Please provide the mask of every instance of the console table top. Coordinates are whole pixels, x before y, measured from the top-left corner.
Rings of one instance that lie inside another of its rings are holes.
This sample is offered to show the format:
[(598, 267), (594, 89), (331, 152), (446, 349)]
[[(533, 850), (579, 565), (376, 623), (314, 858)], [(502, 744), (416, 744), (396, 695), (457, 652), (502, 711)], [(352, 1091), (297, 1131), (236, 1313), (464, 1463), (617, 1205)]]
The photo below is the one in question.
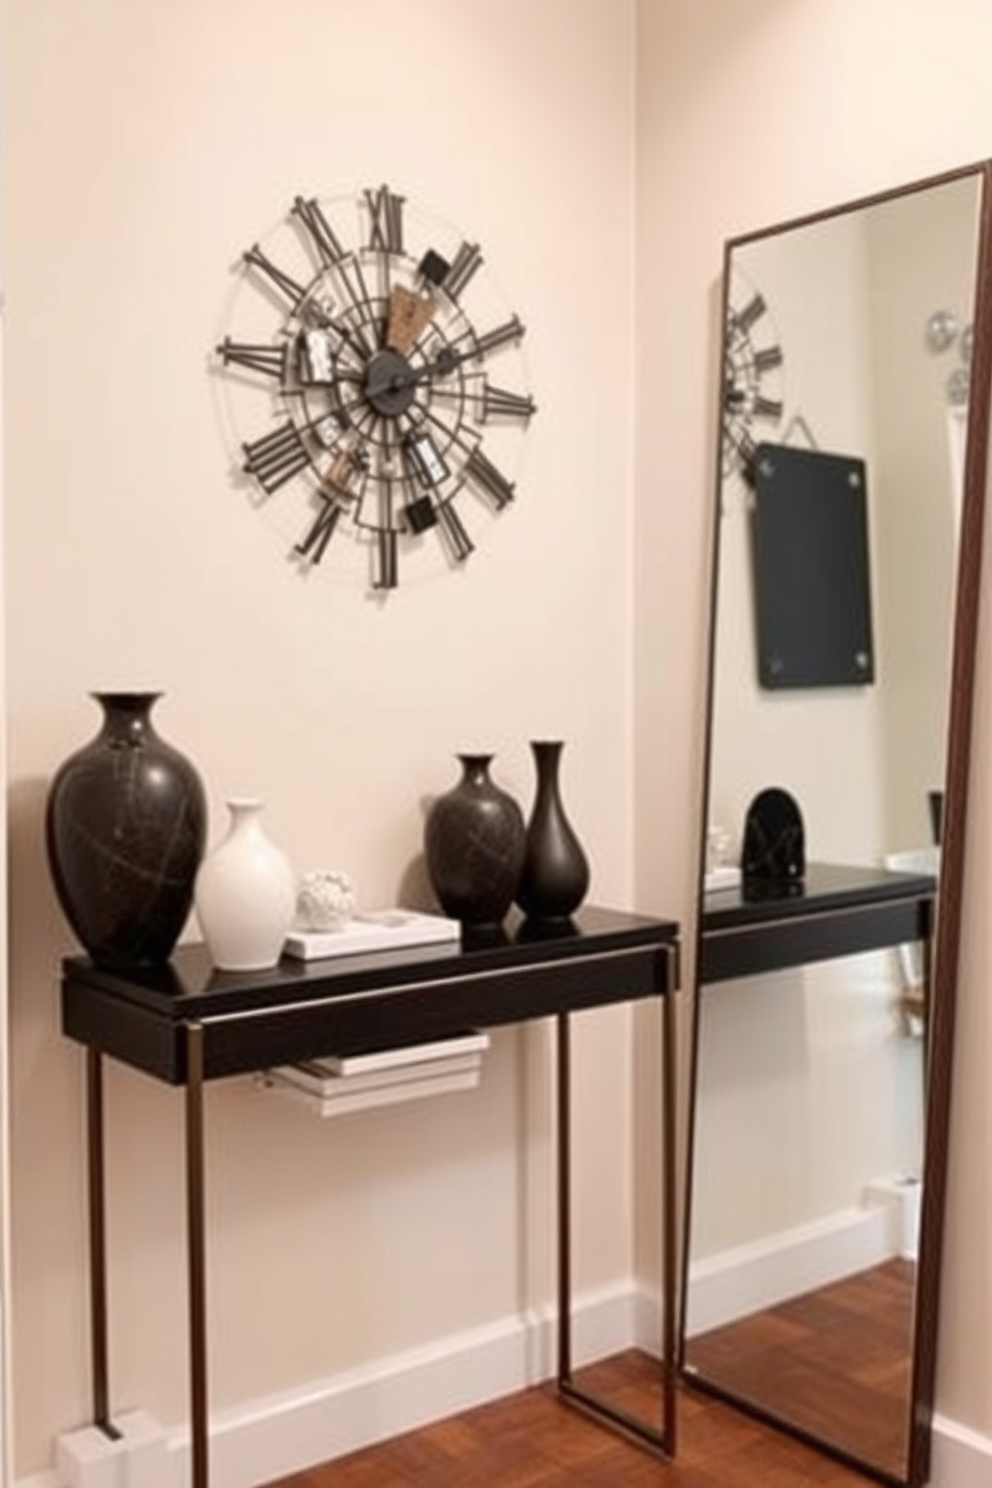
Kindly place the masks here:
[(67, 957), (62, 966), (62, 1028), (65, 1035), (174, 1084), (186, 1080), (185, 1031), (195, 1024), (204, 1030), (207, 1079), (303, 1058), (409, 1043), (667, 993), (677, 986), (679, 926), (673, 921), (586, 905), (569, 921), (533, 923), (513, 914), (495, 934), (464, 930), (461, 940), (306, 961), (284, 957), (276, 968), (252, 972), (217, 972), (203, 944), (182, 945), (166, 965), (120, 970), (96, 966), (85, 956)]

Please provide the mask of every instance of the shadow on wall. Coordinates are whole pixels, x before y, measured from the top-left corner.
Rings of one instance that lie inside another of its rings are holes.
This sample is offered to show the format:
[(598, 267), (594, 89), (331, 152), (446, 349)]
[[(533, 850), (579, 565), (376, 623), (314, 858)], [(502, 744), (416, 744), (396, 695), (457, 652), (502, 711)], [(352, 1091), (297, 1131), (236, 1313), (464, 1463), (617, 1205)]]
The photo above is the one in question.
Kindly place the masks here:
[[(396, 903), (405, 908), (434, 914), (443, 913), (431, 883), (423, 850), (420, 850), (407, 864), (400, 876), (397, 886)], [(436, 798), (433, 793), (421, 797), (419, 803), (421, 842), (428, 813)]]
[(33, 1007), (37, 1001), (36, 990), (39, 976), (48, 978), (51, 986), (55, 968), (49, 964), (51, 950), (58, 956), (76, 948), (58, 905), (49, 872), (45, 844), (45, 807), (50, 781), (41, 777), (15, 781), (8, 790), (7, 803), (8, 834), (9, 936), (11, 966), (18, 971), (11, 979), (12, 1013), (19, 1012), (18, 996), (22, 1000), (29, 996)]

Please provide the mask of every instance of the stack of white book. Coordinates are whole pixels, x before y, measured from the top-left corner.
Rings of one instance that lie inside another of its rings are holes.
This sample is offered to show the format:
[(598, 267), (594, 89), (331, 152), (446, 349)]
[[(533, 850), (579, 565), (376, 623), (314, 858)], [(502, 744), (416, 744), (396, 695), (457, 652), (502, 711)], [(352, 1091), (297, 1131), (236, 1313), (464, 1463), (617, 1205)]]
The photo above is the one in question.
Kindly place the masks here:
[(490, 1046), (486, 1033), (474, 1032), (419, 1045), (304, 1061), (267, 1070), (258, 1078), (265, 1087), (302, 1103), (324, 1118), (428, 1096), (471, 1089), (479, 1084), (483, 1052)]

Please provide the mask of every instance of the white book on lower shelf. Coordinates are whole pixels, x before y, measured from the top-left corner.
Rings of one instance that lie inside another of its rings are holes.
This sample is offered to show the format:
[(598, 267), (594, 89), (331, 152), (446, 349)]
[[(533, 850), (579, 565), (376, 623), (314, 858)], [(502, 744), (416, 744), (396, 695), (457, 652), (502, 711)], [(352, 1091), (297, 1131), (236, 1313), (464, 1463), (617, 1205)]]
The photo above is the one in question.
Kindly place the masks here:
[(267, 1072), (302, 1089), (326, 1098), (335, 1098), (345, 1094), (376, 1089), (449, 1073), (464, 1073), (479, 1069), (481, 1065), (481, 1054), (469, 1053), (438, 1060), (424, 1061), (346, 1075), (321, 1073), (310, 1064), (280, 1066)]
[(480, 1082), (483, 1053), (489, 1046), (489, 1037), (485, 1032), (470, 1031), (464, 1034), (416, 1045), (308, 1060), (263, 1071), (257, 1078), (264, 1087), (306, 1103), (318, 1115), (333, 1115), (452, 1091), (471, 1089)]
[(279, 1071), (271, 1071), (258, 1078), (273, 1092), (303, 1104), (314, 1114), (323, 1117), (332, 1117), (427, 1097), (473, 1089), (480, 1083), (481, 1065), (474, 1068), (453, 1071), (435, 1070), (418, 1078), (399, 1080), (372, 1088), (349, 1089), (324, 1095), (309, 1090), (282, 1076)]
[(489, 1037), (485, 1032), (469, 1031), (461, 1034), (419, 1044), (363, 1051), (341, 1056), (330, 1056), (310, 1063), (321, 1071), (337, 1076), (353, 1076), (368, 1072), (452, 1057), (456, 1055), (483, 1053), (489, 1046)]

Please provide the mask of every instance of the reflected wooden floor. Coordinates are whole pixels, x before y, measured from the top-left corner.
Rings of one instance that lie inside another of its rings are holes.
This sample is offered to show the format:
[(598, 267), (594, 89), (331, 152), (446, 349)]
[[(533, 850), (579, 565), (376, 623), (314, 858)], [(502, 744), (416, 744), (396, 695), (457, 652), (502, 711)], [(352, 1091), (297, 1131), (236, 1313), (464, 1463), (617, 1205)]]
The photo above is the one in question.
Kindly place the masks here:
[(905, 1471), (910, 1383), (915, 1265), (910, 1261), (894, 1259), (842, 1281), (695, 1338), (687, 1345), (687, 1360), (703, 1378), (823, 1438), (830, 1439), (894, 1474)]
[[(767, 1488), (797, 1488), (814, 1484), (824, 1488), (864, 1488), (866, 1478), (737, 1412), (692, 1390), (680, 1390), (678, 1454), (674, 1462), (664, 1461), (560, 1401), (552, 1385), (541, 1385), (282, 1480), (277, 1488), (567, 1488)], [(657, 1420), (660, 1412), (657, 1365), (633, 1351), (582, 1372), (582, 1381), (632, 1412)]]

